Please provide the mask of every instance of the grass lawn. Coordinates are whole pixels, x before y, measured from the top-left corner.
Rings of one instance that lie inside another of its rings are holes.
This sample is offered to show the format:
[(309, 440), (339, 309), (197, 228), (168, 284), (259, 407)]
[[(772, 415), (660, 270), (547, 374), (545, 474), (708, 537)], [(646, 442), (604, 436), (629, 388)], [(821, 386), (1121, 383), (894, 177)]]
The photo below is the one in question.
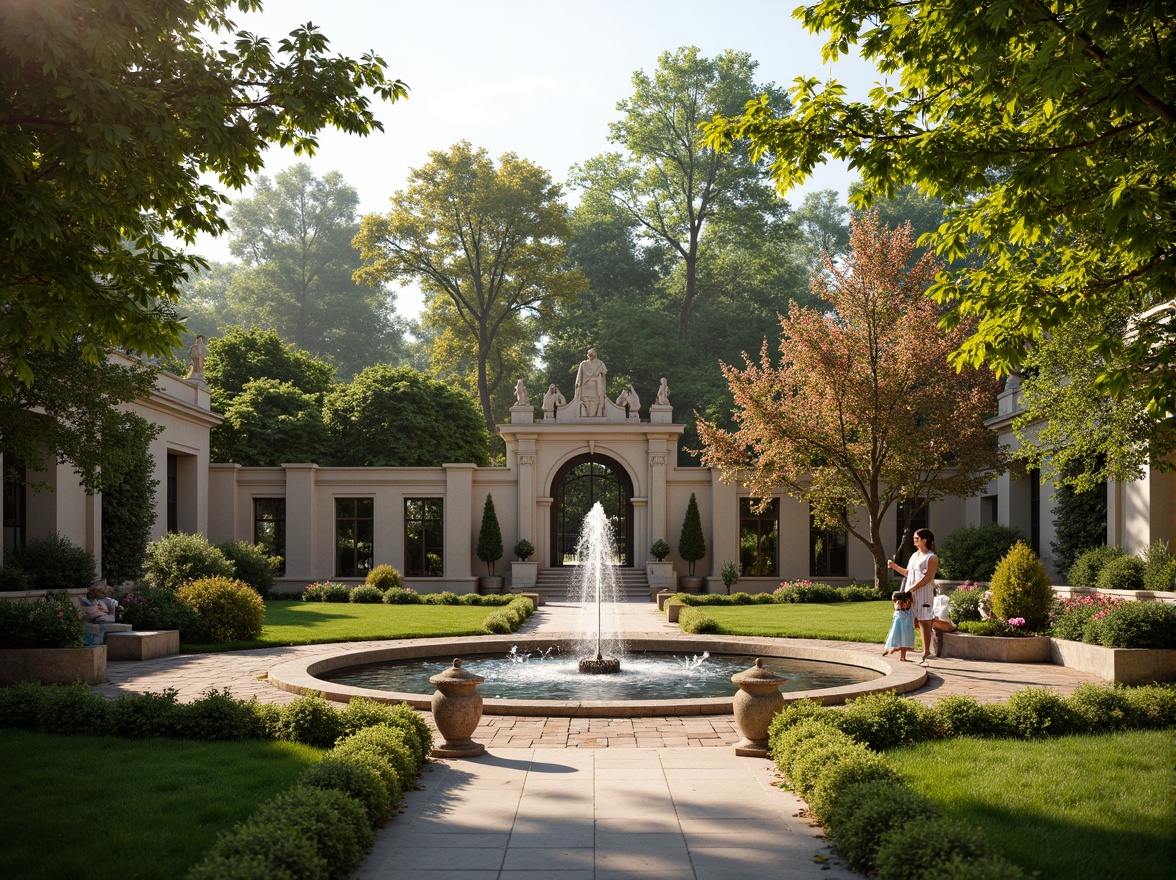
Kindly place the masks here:
[(5, 729), (0, 732), (0, 751), (4, 756), (4, 820), (0, 825), (0, 877), (54, 880), (61, 878), (182, 878), (200, 859), (219, 834), (252, 814), (259, 803), (291, 787), (305, 768), (319, 760), (323, 751), (308, 746), (273, 742), (206, 742), (58, 736)]
[(894, 605), (888, 601), (880, 601), (726, 606), (706, 606), (699, 609), (717, 620), (720, 634), (839, 640), (884, 644), (890, 628)]
[(1172, 731), (1147, 731), (1098, 736), (1077, 736), (1035, 741), (956, 739), (887, 751), (886, 756), (914, 789), (930, 799), (942, 813), (978, 828), (1009, 859), (1040, 880), (1070, 880), (1081, 877), (1105, 880), (1168, 880), (1173, 876), (1172, 843), (1176, 829), (1173, 808), (1173, 769), (1176, 752)]
[(258, 639), (205, 645), (184, 645), (181, 650), (186, 653), (223, 651), (253, 648), (353, 641), (471, 635), (483, 633), (482, 624), (487, 615), (498, 609), (490, 606), (397, 605), (305, 602), (298, 600), (268, 600), (266, 604), (266, 613), (261, 635)]

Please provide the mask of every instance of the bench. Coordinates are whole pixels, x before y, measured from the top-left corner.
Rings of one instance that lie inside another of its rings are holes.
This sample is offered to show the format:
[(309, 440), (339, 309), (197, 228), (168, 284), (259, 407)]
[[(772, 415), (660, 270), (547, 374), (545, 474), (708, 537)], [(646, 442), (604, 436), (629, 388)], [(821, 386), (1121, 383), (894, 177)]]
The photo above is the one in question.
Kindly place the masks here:
[(111, 632), (108, 628), (105, 638), (108, 660), (140, 661), (175, 655), (179, 653), (179, 630)]

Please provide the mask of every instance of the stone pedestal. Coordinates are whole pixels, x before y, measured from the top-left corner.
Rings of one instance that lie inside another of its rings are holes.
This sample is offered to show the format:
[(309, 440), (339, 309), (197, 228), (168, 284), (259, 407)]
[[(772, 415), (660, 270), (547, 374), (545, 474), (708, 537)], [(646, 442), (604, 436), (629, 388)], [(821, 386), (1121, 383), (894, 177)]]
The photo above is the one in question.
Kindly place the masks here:
[(778, 688), (784, 679), (765, 667), (761, 658), (757, 658), (755, 666), (732, 677), (731, 681), (740, 687), (733, 699), (733, 706), (736, 724), (745, 738), (735, 745), (735, 753), (740, 756), (767, 758), (768, 754), (768, 730), (773, 717), (783, 708), (784, 700)]
[(512, 569), (511, 586), (511, 591), (517, 593), (528, 588), (534, 587), (537, 581), (538, 562), (525, 562), (515, 561), (510, 564)]
[(433, 748), (430, 754), (435, 757), (474, 757), (485, 753), (485, 746), (470, 739), (479, 724), (483, 708), (483, 700), (476, 687), (486, 679), (462, 669), (461, 659), (454, 659), (452, 667), (428, 680), (438, 688), (432, 697), (431, 706), (434, 721), (444, 741), (441, 745)]

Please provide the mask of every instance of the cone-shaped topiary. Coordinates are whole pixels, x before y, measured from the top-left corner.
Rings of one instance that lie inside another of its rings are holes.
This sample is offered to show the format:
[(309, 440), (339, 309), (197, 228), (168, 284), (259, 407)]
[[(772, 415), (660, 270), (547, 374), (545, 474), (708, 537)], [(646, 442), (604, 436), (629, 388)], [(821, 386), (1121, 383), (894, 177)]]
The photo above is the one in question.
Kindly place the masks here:
[(476, 550), (477, 558), (487, 564), (489, 577), (494, 575), (494, 563), (502, 557), (504, 551), (502, 537), (493, 502), (492, 496), (488, 494), (485, 502), (481, 527)]
[(1025, 628), (1034, 631), (1044, 629), (1048, 624), (1048, 613), (1052, 598), (1051, 582), (1039, 558), (1025, 543), (1019, 541), (998, 564), (991, 580), (992, 604), (993, 612), (1002, 619), (1021, 617), (1025, 619)]
[(682, 559), (688, 563), (688, 576), (693, 577), (695, 573), (695, 564), (706, 555), (706, 547), (700, 515), (695, 494), (691, 493), (689, 502), (678, 544), (678, 552)]

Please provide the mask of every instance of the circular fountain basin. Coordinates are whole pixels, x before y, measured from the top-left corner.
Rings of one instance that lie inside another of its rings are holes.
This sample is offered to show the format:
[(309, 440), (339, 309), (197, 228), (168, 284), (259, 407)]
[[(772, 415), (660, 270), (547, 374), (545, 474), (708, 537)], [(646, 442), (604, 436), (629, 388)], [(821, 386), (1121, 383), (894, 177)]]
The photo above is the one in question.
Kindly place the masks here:
[[(318, 692), (328, 699), (345, 703), (356, 696), (387, 703), (407, 702), (417, 708), (429, 709), (432, 691), (391, 691), (340, 683), (323, 677), (348, 669), (376, 664), (431, 660), (447, 663), (458, 657), (475, 672), (480, 659), (502, 658), (514, 648), (523, 653), (540, 654), (568, 645), (571, 637), (486, 636), (473, 639), (428, 639), (395, 642), (373, 647), (373, 643), (333, 645), (331, 655), (289, 661), (269, 670), (269, 683), (293, 693)], [(628, 654), (647, 653), (685, 659), (703, 652), (816, 662), (853, 668), (857, 681), (843, 685), (785, 692), (786, 703), (808, 698), (830, 705), (870, 693), (891, 690), (901, 693), (919, 688), (926, 680), (926, 671), (916, 664), (892, 662), (878, 654), (816, 644), (802, 640), (700, 636), (637, 637), (625, 641)], [(692, 697), (684, 686), (680, 695), (662, 699), (531, 699), (491, 696), (485, 684), (480, 688), (484, 697), (484, 714), (559, 717), (648, 717), (732, 714), (736, 686), (728, 682), (728, 692), (725, 696)], [(584, 676), (589, 679), (612, 678), (608, 676)]]

